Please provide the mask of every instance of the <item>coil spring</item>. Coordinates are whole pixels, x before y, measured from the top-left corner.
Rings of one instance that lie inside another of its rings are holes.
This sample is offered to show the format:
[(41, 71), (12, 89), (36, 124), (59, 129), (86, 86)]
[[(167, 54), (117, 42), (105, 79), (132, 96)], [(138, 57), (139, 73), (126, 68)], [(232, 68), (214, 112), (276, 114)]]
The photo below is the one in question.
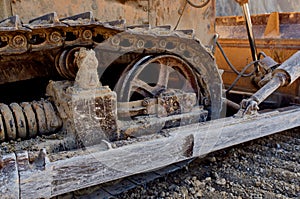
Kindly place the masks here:
[(12, 103), (8, 105), (0, 103), (0, 142), (12, 140), (15, 140), (19, 138), (24, 139), (29, 139), (37, 136), (38, 135), (47, 135), (52, 133), (59, 129), (62, 125), (62, 121), (60, 117), (56, 113), (52, 104), (48, 101), (43, 99), (39, 101), (16, 103)]

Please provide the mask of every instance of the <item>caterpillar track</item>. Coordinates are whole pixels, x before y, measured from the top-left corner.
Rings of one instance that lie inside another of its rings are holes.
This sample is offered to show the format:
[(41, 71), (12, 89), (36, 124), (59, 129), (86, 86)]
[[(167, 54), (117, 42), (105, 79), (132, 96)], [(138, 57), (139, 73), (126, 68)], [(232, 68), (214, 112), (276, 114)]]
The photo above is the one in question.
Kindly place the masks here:
[[(119, 102), (127, 102), (132, 101), (131, 96), (135, 93), (143, 95), (134, 100), (143, 100), (147, 98), (152, 98), (167, 90), (180, 88), (169, 88), (169, 72), (162, 67), (158, 71), (161, 75), (153, 87), (147, 86), (147, 82), (142, 81), (136, 77), (141, 71), (137, 75), (133, 70), (148, 60), (147, 65), (158, 63), (168, 67), (168, 63), (172, 63), (173, 71), (186, 79), (186, 92), (193, 92), (197, 95), (195, 105), (204, 105), (206, 109), (210, 109), (209, 118), (219, 118), (222, 92), (220, 76), (209, 52), (194, 39), (192, 30), (171, 31), (169, 26), (165, 26), (150, 28), (150, 26), (126, 26), (124, 20), (105, 22), (96, 21), (91, 12), (80, 14), (58, 20), (57, 13), (52, 13), (30, 20), (28, 24), (22, 24), (18, 16), (14, 16), (3, 20), (0, 24), (0, 33), (1, 43), (0, 54), (2, 58), (1, 66), (3, 69), (0, 84), (24, 80), (43, 78), (43, 83), (52, 79), (59, 80), (66, 79), (74, 81), (79, 68), (73, 60), (81, 48), (94, 49), (98, 60), (98, 74), (102, 85), (109, 85), (110, 89), (116, 91)], [(15, 128), (11, 129), (6, 125), (3, 132), (2, 141), (20, 138), (30, 138), (30, 135), (21, 135), (23, 132), (13, 132), (19, 130)], [(119, 111), (119, 115), (132, 116), (143, 114), (154, 114), (146, 108), (152, 104), (147, 104), (137, 112), (124, 109)], [(168, 107), (167, 115), (175, 114), (174, 107)], [(45, 133), (47, 134), (56, 132), (60, 125)], [(7, 119), (15, 126), (19, 123), (11, 118)], [(15, 120), (19, 116), (24, 118), (23, 114), (14, 114)], [(183, 109), (186, 105), (175, 103)], [(29, 123), (23, 119), (22, 124)], [(212, 99), (210, 93), (215, 93)], [(11, 70), (4, 70), (10, 66)], [(47, 124), (40, 124), (41, 128)], [(5, 116), (2, 123), (6, 122)], [(42, 135), (45, 130), (41, 129)], [(132, 85), (136, 81), (136, 85)]]

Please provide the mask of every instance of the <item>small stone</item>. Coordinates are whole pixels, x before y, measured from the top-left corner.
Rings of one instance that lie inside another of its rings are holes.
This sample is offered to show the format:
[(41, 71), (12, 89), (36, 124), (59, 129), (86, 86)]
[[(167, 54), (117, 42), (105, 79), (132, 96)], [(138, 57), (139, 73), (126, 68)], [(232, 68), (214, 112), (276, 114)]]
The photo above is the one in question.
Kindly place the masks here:
[(147, 191), (146, 189), (142, 189), (141, 193), (144, 195), (148, 192)]
[(200, 190), (194, 195), (199, 198), (203, 196), (203, 194), (201, 190)]
[(256, 187), (260, 187), (261, 186), (261, 182), (260, 181), (256, 181), (255, 184)]
[(214, 188), (210, 186), (209, 188), (208, 186), (208, 189), (210, 192), (214, 192), (215, 190), (215, 188)]
[(114, 143), (112, 143), (111, 146), (113, 148), (117, 148), (117, 145)]
[(180, 192), (180, 187), (178, 186), (176, 186), (175, 191)]
[(214, 172), (213, 175), (214, 178), (217, 179), (219, 178), (219, 176), (217, 172)]
[(214, 157), (209, 157), (208, 160), (212, 163), (216, 162), (216, 158)]
[(176, 185), (174, 184), (172, 184), (172, 185), (168, 187), (168, 190), (172, 191), (176, 189)]
[(206, 177), (205, 180), (207, 182), (211, 182), (211, 177)]
[(188, 185), (192, 184), (191, 183), (191, 181), (187, 179), (185, 179), (184, 182)]
[(196, 181), (197, 180), (197, 176), (193, 176), (192, 179), (192, 181)]
[(198, 180), (197, 179), (194, 183), (195, 188), (196, 187), (199, 187), (200, 188), (205, 186), (205, 183), (202, 182)]
[(226, 197), (226, 192), (224, 191), (220, 192), (220, 193), (223, 199), (224, 198)]
[(179, 194), (176, 192), (174, 192), (171, 198), (179, 198)]
[(188, 196), (188, 191), (186, 187), (181, 187), (181, 189), (180, 189), (182, 194), (184, 198), (187, 198)]
[(189, 190), (191, 194), (195, 194), (196, 192), (194, 188), (189, 188)]
[(218, 179), (216, 180), (216, 184), (221, 185), (226, 185), (226, 180), (223, 178)]

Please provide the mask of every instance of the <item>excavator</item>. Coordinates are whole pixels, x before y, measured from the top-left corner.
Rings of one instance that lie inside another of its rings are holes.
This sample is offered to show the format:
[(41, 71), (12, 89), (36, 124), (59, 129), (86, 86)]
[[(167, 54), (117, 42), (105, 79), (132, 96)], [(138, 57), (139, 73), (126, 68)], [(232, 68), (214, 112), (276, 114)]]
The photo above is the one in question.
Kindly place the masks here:
[(216, 17), (216, 0), (182, 0), (176, 1), (162, 0), (68, 0), (64, 1), (0, 0), (0, 90), (2, 94), (0, 98), (0, 192), (2, 198), (48, 198), (164, 167), (179, 162), (202, 156), (212, 152), (299, 126), (300, 122), (299, 93), (300, 58), (299, 43), (300, 13), (275, 13), (250, 16), (248, 0), (235, 0), (243, 12), (243, 16)]

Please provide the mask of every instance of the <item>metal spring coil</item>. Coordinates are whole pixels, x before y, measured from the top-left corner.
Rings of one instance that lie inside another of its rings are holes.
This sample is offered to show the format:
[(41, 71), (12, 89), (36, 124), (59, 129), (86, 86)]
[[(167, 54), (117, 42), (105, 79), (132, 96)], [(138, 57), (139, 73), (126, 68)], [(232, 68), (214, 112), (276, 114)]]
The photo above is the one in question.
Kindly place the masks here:
[(42, 99), (41, 101), (25, 102), (19, 103), (12, 103), (8, 105), (0, 103), (0, 142), (12, 140), (15, 140), (19, 138), (24, 139), (28, 139), (36, 137), (38, 135), (47, 135), (52, 133), (58, 130), (62, 125), (62, 121), (60, 117), (56, 113), (54, 108), (50, 102)]

